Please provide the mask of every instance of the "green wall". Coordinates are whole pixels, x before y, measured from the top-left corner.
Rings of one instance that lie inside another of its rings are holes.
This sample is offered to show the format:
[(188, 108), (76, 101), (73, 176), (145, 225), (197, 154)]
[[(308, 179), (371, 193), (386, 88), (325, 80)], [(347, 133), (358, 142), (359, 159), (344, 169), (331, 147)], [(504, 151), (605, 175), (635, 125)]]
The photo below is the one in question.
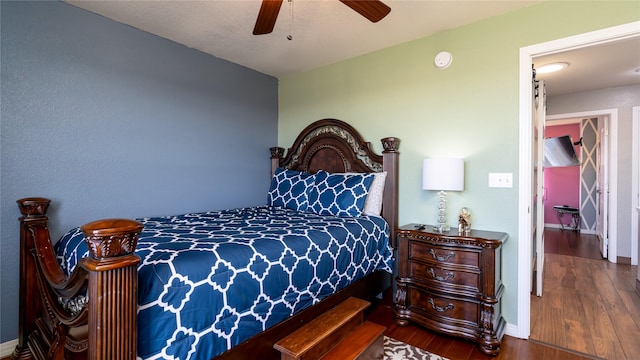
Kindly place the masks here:
[[(519, 49), (526, 46), (640, 20), (640, 2), (549, 1), (513, 12), (307, 72), (279, 79), (279, 144), (286, 147), (291, 145), (297, 133), (312, 121), (323, 118), (337, 118), (351, 123), (378, 152), (382, 150), (378, 140), (389, 135), (401, 138), (399, 222), (435, 223), (436, 192), (421, 190), (422, 158), (440, 156), (463, 157), (465, 161), (465, 191), (449, 194), (449, 224), (457, 224), (457, 214), (462, 205), (471, 209), (473, 228), (508, 232), (510, 238), (504, 249), (504, 282), (506, 289), (503, 299), (503, 314), (508, 323), (517, 325), (518, 189), (519, 85), (518, 75)], [(514, 188), (487, 188), (489, 172), (513, 172)], [(453, 64), (441, 71), (433, 66), (434, 57), (440, 50), (453, 53)]]

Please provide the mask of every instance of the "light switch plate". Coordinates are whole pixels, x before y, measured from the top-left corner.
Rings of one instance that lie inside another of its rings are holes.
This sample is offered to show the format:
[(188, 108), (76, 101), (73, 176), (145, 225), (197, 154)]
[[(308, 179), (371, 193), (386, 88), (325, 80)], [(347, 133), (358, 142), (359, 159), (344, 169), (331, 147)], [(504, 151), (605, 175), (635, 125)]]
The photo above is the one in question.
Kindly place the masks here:
[(513, 177), (512, 173), (489, 173), (488, 184), (489, 187), (498, 188), (513, 188)]

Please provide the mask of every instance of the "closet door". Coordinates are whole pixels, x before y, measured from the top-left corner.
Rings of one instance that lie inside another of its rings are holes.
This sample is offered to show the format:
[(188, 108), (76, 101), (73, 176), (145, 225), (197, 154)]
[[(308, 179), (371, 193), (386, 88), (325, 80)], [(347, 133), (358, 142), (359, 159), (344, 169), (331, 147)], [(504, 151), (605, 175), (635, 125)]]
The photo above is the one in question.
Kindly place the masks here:
[[(632, 144), (632, 194), (633, 198), (632, 205), (631, 244), (631, 265), (638, 265), (640, 254), (638, 243), (640, 239), (639, 231), (640, 225), (640, 106), (634, 106), (632, 110), (632, 127), (633, 131)], [(640, 268), (639, 266), (637, 280), (638, 278), (637, 284), (640, 284)]]
[(599, 136), (596, 156), (597, 160), (596, 168), (598, 169), (597, 191), (597, 222), (596, 227), (601, 251), (603, 258), (608, 258), (608, 212), (609, 200), (608, 157), (609, 141), (608, 134), (609, 122), (608, 116), (598, 119), (598, 130)]
[(542, 296), (542, 292), (544, 264), (544, 206), (543, 202), (544, 194), (544, 133), (546, 106), (546, 96), (545, 92), (544, 81), (534, 81), (533, 117), (534, 129), (534, 146), (533, 151), (534, 155), (533, 188), (534, 199), (533, 200), (534, 208), (532, 212), (533, 231), (532, 238), (534, 246), (533, 251), (534, 255), (533, 262), (535, 276), (535, 292), (536, 296)]

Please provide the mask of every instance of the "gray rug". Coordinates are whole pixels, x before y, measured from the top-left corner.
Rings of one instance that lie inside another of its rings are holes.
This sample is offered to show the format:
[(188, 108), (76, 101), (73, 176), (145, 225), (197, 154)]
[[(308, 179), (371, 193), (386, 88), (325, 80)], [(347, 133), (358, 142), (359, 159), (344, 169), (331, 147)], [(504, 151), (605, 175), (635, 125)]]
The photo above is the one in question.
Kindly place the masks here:
[(448, 360), (448, 359), (428, 352), (413, 346), (385, 336), (384, 339), (384, 359), (387, 360)]

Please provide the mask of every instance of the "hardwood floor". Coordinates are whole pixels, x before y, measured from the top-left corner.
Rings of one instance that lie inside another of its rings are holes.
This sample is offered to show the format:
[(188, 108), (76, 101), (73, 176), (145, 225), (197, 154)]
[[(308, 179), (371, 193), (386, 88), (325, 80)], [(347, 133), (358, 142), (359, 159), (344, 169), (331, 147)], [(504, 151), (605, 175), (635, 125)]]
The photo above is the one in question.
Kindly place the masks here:
[[(640, 352), (640, 297), (635, 290), (635, 281), (637, 273), (637, 266), (622, 264), (614, 264), (602, 259), (598, 250), (597, 239), (594, 246), (591, 236), (566, 231), (560, 235), (553, 231), (545, 231), (545, 244), (549, 244), (545, 256), (545, 266), (542, 297), (531, 296), (531, 340), (605, 359), (637, 359)], [(599, 255), (593, 257), (593, 246)]]
[[(398, 327), (393, 321), (392, 298), (391, 291), (388, 291), (380, 302), (372, 305), (365, 315), (366, 320), (385, 326), (385, 335), (450, 359), (451, 360), (585, 360), (594, 358), (559, 349), (555, 347), (504, 335), (500, 353), (495, 357), (486, 355), (480, 352), (474, 343), (434, 333), (415, 325), (409, 325), (405, 327)], [(1, 359), (2, 360), (10, 360), (10, 357)]]
[[(586, 360), (595, 358), (580, 355), (572, 352), (559, 349), (555, 347), (504, 335), (500, 353), (496, 357), (483, 354), (479, 351), (474, 343), (434, 333), (415, 325), (409, 325), (405, 327), (398, 327), (393, 321), (392, 298), (391, 290), (385, 294), (382, 301), (373, 305), (366, 314), (365, 319), (386, 327), (385, 335), (450, 359), (451, 360)], [(10, 360), (9, 357), (0, 360)]]
[(545, 253), (548, 253), (578, 257), (596, 259), (603, 259), (599, 248), (599, 242), (597, 236), (592, 234), (586, 234), (569, 230), (563, 230), (552, 228), (545, 228), (544, 232), (545, 236)]
[(504, 335), (500, 353), (496, 357), (482, 354), (474, 343), (438, 334), (412, 324), (402, 327), (395, 325), (393, 318), (392, 301), (391, 292), (388, 292), (380, 303), (374, 304), (371, 311), (367, 313), (366, 320), (388, 327), (384, 335), (448, 358), (452, 360), (559, 360), (573, 360), (592, 359), (594, 358), (562, 350), (555, 347)]

